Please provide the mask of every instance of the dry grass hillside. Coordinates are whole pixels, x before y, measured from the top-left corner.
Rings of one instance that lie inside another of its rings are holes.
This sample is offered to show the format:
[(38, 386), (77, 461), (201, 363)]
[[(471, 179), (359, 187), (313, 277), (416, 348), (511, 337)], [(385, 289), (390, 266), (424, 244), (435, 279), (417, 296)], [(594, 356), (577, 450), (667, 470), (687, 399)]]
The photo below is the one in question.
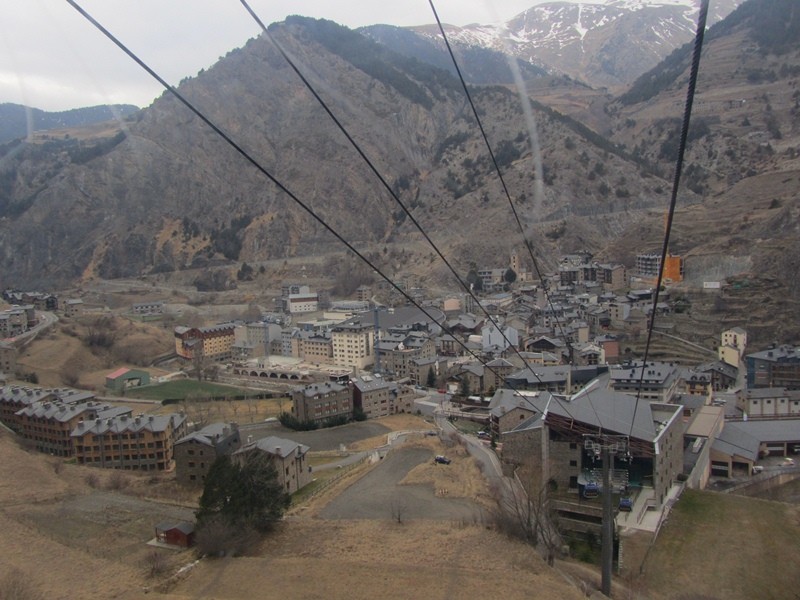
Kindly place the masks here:
[[(155, 477), (80, 467), (21, 449), (8, 433), (0, 432), (0, 523), (4, 535), (0, 550), (0, 599), (9, 596), (9, 574), (31, 599), (162, 598), (166, 600), (278, 598), (471, 598), (478, 597), (579, 599), (600, 583), (596, 567), (582, 563), (557, 561), (557, 570), (548, 569), (534, 549), (497, 533), (488, 519), (442, 520), (410, 518), (398, 523), (388, 510), (370, 518), (321, 518), (332, 502), (374, 474), (377, 468), (365, 464), (344, 475), (321, 494), (296, 507), (269, 537), (242, 558), (204, 559), (177, 577), (177, 570), (196, 561), (193, 551), (160, 551), (158, 574), (152, 575), (152, 548), (143, 543), (152, 537), (156, 522), (191, 517), (196, 495), (179, 490), (169, 475)], [(679, 600), (704, 599), (788, 598), (796, 587), (798, 512), (792, 505), (722, 494), (685, 492), (645, 562), (641, 577), (614, 582), (614, 598)], [(420, 464), (399, 481), (400, 487), (430, 486), (453, 497), (471, 497), (485, 487), (473, 462), (459, 447), (425, 436), (403, 446), (413, 452), (423, 447), (432, 452), (445, 452), (454, 459), (448, 467)], [(410, 422), (390, 422), (391, 428), (413, 426)], [(714, 548), (715, 560), (707, 561), (709, 548)]]
[(174, 344), (171, 330), (167, 330), (160, 324), (150, 325), (111, 315), (87, 315), (82, 317), (63, 320), (21, 350), (18, 360), (18, 370), (28, 373), (35, 373), (41, 385), (55, 387), (64, 385), (99, 390), (103, 387), (105, 373), (122, 366), (145, 366), (156, 356), (168, 352)]
[[(192, 502), (191, 498), (175, 495), (174, 485), (155, 479), (64, 464), (19, 448), (8, 433), (0, 434), (0, 525), (4, 533), (0, 553), (0, 586), (9, 584), (8, 573), (24, 583), (26, 598), (72, 599), (143, 598), (244, 598), (267, 597), (298, 598), (408, 598), (424, 591), (428, 598), (453, 598), (500, 593), (507, 598), (528, 597), (533, 589), (540, 598), (581, 598), (578, 588), (544, 565), (533, 548), (510, 540), (481, 524), (423, 520), (397, 523), (388, 517), (379, 520), (327, 521), (316, 517), (316, 510), (352, 484), (363, 472), (358, 471), (313, 501), (310, 508), (290, 515), (268, 539), (247, 557), (201, 561), (188, 574), (166, 583), (170, 575), (195, 560), (193, 552), (164, 552), (163, 572), (151, 577), (148, 557), (153, 550), (142, 542), (152, 536), (153, 526), (182, 508), (145, 500), (142, 496), (174, 497), (179, 502)], [(0, 587), (0, 597), (6, 598), (9, 587)]]
[[(65, 466), (55, 472), (55, 464), (40, 454), (30, 454), (20, 449), (10, 438), (9, 434), (1, 432), (0, 439), (0, 528), (3, 532), (3, 542), (0, 546), (0, 581), (10, 573), (21, 574), (30, 595), (18, 598), (37, 598), (38, 592), (51, 599), (119, 597), (120, 592), (136, 584), (140, 578), (135, 566), (103, 558), (76, 546), (59, 543), (44, 524), (28, 521), (22, 513), (25, 508), (46, 505), (57, 506), (72, 496), (86, 494), (90, 488), (81, 479), (77, 469)], [(52, 521), (59, 520), (59, 510), (53, 510)], [(6, 597), (7, 589), (0, 589), (0, 597)]]

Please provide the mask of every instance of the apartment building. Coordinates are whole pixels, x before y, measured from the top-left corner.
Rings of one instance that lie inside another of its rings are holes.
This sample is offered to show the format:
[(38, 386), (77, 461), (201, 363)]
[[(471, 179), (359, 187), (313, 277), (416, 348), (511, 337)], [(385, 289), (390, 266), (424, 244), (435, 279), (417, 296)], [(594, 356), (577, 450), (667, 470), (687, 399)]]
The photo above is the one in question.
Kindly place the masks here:
[(800, 389), (800, 348), (787, 345), (781, 345), (762, 351), (746, 355), (747, 377), (747, 388), (784, 387), (791, 390)]
[(386, 416), (394, 413), (394, 397), (390, 384), (382, 378), (373, 376), (365, 376), (361, 378), (356, 378), (351, 381), (353, 402), (354, 408), (362, 410), (368, 419)]
[(224, 455), (230, 455), (241, 447), (241, 438), (238, 426), (234, 423), (213, 423), (197, 431), (180, 438), (174, 444), (174, 457), (176, 469), (176, 480), (181, 484), (187, 486), (202, 486), (211, 467), (217, 458)]
[(645, 365), (636, 362), (630, 364), (612, 367), (610, 371), (610, 379), (609, 388), (615, 391), (634, 395), (644, 400), (667, 403), (671, 401), (677, 390), (680, 379), (678, 367), (671, 363), (649, 362)]
[(393, 375), (397, 379), (402, 379), (410, 376), (414, 370), (413, 361), (420, 359), (428, 359), (436, 357), (436, 342), (425, 332), (420, 331), (407, 333), (390, 334), (386, 335), (375, 344), (375, 353), (379, 356), (381, 372)]
[(231, 358), (233, 353), (232, 349), (235, 339), (235, 326), (232, 322), (208, 327), (192, 328), (180, 326), (174, 328), (175, 350), (178, 356), (191, 360), (196, 356), (200, 355), (211, 360), (225, 360)]
[(307, 464), (306, 456), (310, 448), (307, 446), (288, 439), (270, 436), (249, 443), (233, 453), (232, 458), (234, 462), (243, 462), (254, 456), (259, 457), (265, 457), (275, 468), (278, 480), (286, 493), (291, 494), (299, 490), (311, 481), (311, 471)]
[(174, 465), (174, 442), (187, 434), (186, 416), (181, 414), (169, 415), (142, 415), (134, 417), (126, 415), (105, 419), (98, 418), (93, 421), (79, 422), (71, 434), (73, 444), (78, 464), (98, 467), (131, 470), (156, 470), (163, 471), (172, 469)]
[(374, 329), (372, 323), (363, 321), (358, 318), (354, 318), (333, 328), (331, 332), (333, 363), (339, 366), (350, 368), (363, 369), (374, 363)]
[(0, 391), (0, 420), (8, 427), (15, 431), (20, 432), (20, 419), (16, 414), (24, 408), (43, 401), (53, 401), (58, 399), (53, 391), (39, 388), (35, 388), (20, 386), (5, 386)]
[(31, 442), (38, 451), (60, 457), (69, 457), (74, 455), (73, 441), (71, 434), (79, 422), (101, 418), (105, 419), (132, 413), (128, 407), (112, 407), (100, 403), (88, 402), (73, 404), (67, 404), (56, 399), (52, 401), (43, 401), (24, 407), (17, 414), (19, 433), (22, 438)]
[(351, 417), (353, 412), (352, 393), (349, 386), (333, 382), (317, 383), (293, 390), (292, 395), (293, 404), (292, 409), (292, 415), (301, 421), (309, 421), (322, 422), (333, 417)]

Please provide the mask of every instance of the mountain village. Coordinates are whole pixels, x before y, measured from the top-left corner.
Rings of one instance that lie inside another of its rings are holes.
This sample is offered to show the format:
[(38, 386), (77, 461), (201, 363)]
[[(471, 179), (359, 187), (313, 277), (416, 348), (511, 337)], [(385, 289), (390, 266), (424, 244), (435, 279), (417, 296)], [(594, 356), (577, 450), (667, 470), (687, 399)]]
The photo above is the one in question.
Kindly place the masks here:
[(0, 406), (0, 598), (39, 600), (46, 598), (384, 598), (624, 598), (630, 600), (776, 600), (797, 596), (800, 523), (800, 90), (800, 15), (794, 0), (573, 0), (537, 3), (502, 23), (457, 25), (419, 26), (369, 25), (351, 29), (326, 18), (288, 15), (171, 87), (144, 108), (118, 103), (53, 112), (0, 100)]
[[(281, 488), (293, 495), (316, 479), (308, 458), (314, 454), (313, 438), (293, 439), (292, 429), (347, 428), (347, 423), (384, 418), (396, 414), (420, 415), (430, 421), (430, 434), (446, 436), (449, 429), (499, 458), (497, 474), (491, 461), (484, 462), (485, 477), (510, 477), (531, 493), (548, 486), (558, 528), (568, 536), (594, 540), (601, 534), (602, 459), (592, 439), (617, 435), (621, 441), (612, 458), (610, 482), (614, 499), (616, 570), (642, 558), (629, 555), (625, 541), (633, 530), (655, 536), (684, 489), (737, 489), (774, 484), (798, 473), (794, 458), (800, 451), (800, 349), (787, 344), (756, 350), (748, 347), (747, 332), (737, 326), (720, 332), (717, 349), (705, 348), (670, 334), (670, 313), (682, 310), (668, 287), (659, 295), (655, 331), (672, 344), (644, 364), (633, 348), (653, 310), (653, 283), (661, 257), (638, 255), (634, 272), (618, 264), (598, 264), (588, 252), (563, 257), (557, 270), (538, 282), (515, 252), (507, 265), (472, 269), (472, 292), (427, 299), (419, 287), (403, 290), (414, 303), (398, 301), (398, 291), (379, 285), (361, 285), (352, 298), (330, 299), (301, 283), (287, 282), (261, 318), (193, 326), (173, 325), (174, 351), (159, 358), (159, 370), (121, 364), (106, 374), (105, 389), (41, 388), (18, 379), (16, 350), (54, 325), (109, 311), (76, 298), (59, 299), (55, 294), (6, 291), (4, 297), (12, 306), (0, 315), (7, 337), (0, 347), (5, 383), (0, 396), (0, 422), (33, 449), (85, 467), (163, 473), (188, 489), (200, 490), (216, 458), (261, 453), (275, 466)], [(244, 388), (255, 397), (285, 397), (285, 411), (261, 423), (213, 422), (184, 401), (181, 410), (149, 412), (124, 400), (133, 390), (146, 399), (148, 388), (176, 379), (217, 381), (235, 385), (225, 401), (245, 405)], [(174, 310), (167, 301), (135, 302), (121, 312), (126, 319), (157, 324)], [(171, 523), (158, 536), (178, 536), (180, 545), (191, 544), (193, 524)], [(670, 285), (682, 278), (681, 257), (670, 257)], [(376, 302), (377, 295), (395, 298), (393, 307)], [(373, 451), (383, 459), (390, 446)], [(718, 285), (710, 285), (707, 293), (719, 293)]]

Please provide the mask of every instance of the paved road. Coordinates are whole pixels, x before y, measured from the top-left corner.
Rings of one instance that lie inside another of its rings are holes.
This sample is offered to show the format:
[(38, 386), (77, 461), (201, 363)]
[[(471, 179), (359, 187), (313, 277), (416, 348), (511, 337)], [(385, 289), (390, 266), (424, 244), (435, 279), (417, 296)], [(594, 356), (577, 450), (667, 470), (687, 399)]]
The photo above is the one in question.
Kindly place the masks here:
[(403, 519), (464, 520), (471, 521), (481, 516), (481, 508), (472, 501), (461, 498), (438, 498), (430, 485), (400, 485), (399, 483), (412, 468), (433, 458), (432, 451), (422, 448), (403, 448), (392, 451), (373, 469), (339, 495), (320, 512), (320, 517), (326, 519), (395, 519), (399, 510)]
[(59, 321), (58, 316), (51, 312), (41, 311), (35, 311), (38, 316), (37, 324), (28, 330), (14, 337), (4, 340), (15, 344), (18, 348), (23, 346), (34, 339), (39, 333), (44, 331)]

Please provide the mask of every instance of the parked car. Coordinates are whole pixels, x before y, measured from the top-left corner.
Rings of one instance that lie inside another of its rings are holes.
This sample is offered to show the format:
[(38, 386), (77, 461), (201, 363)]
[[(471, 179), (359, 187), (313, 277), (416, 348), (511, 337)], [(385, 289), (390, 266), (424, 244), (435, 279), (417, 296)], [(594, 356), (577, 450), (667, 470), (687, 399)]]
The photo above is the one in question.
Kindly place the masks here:
[(633, 499), (629, 497), (624, 496), (619, 499), (618, 511), (623, 512), (628, 512), (632, 511), (633, 505)]
[(478, 432), (477, 433), (477, 437), (480, 439), (489, 440), (491, 439), (491, 435), (489, 432), (485, 431), (480, 431)]
[(434, 462), (439, 464), (443, 464), (447, 465), (451, 463), (451, 459), (447, 458), (447, 457), (442, 455), (438, 455), (434, 457)]
[(763, 472), (764, 468), (763, 466), (757, 465), (752, 467), (752, 474), (754, 475)]

